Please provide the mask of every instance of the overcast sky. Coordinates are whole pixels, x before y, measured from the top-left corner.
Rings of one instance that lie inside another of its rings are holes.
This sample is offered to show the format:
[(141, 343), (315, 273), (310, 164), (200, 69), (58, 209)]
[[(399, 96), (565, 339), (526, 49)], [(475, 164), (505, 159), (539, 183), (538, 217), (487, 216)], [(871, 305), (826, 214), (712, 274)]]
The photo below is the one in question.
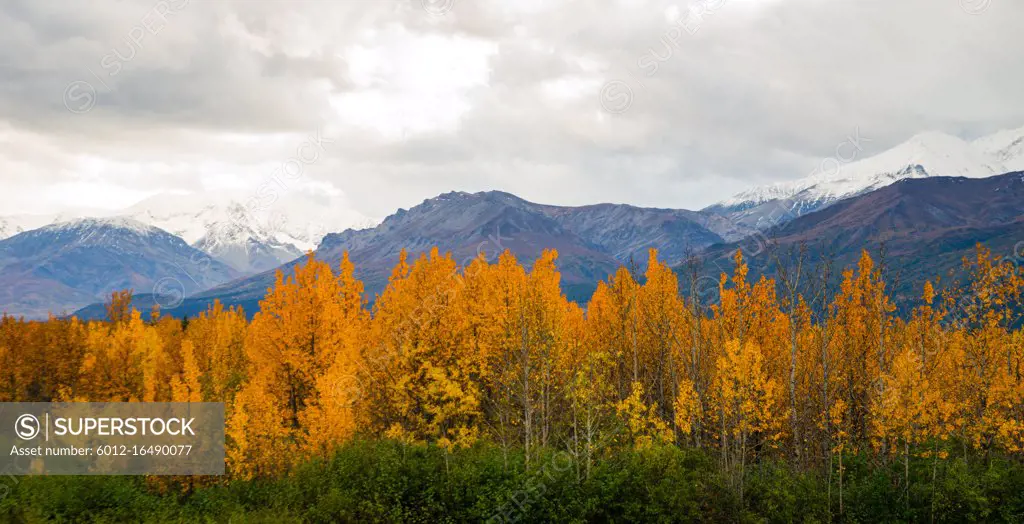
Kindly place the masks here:
[(381, 217), (446, 191), (502, 189), (537, 202), (573, 205), (608, 201), (649, 206), (699, 208), (751, 186), (805, 176), (855, 132), (866, 139), (864, 155), (891, 147), (924, 130), (939, 130), (969, 139), (1024, 123), (1024, 3), (1019, 0), (669, 0), (130, 0), (3, 0), (0, 13), (0, 215), (88, 208), (115, 209), (163, 192), (248, 196), (274, 181), (291, 192), (324, 195), (369, 216)]

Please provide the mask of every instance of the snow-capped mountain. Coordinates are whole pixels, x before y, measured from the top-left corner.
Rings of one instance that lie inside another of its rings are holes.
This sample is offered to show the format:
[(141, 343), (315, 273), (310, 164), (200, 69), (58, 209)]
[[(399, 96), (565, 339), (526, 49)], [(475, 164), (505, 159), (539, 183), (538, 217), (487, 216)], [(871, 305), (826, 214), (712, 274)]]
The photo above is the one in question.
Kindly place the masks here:
[(5, 239), (30, 229), (35, 229), (31, 227), (26, 228), (20, 216), (9, 216), (7, 217), (0, 217), (0, 240)]
[(276, 267), (301, 255), (302, 251), (294, 245), (280, 242), (265, 230), (242, 221), (230, 221), (228, 222), (213, 222), (207, 225), (205, 235), (191, 245), (196, 248), (244, 272), (259, 272)]
[[(105, 212), (106, 217), (125, 217), (159, 228), (179, 237), (192, 246), (244, 273), (257, 273), (279, 266), (300, 256), (306, 251), (315, 249), (325, 235), (350, 228), (359, 229), (376, 226), (377, 222), (326, 196), (318, 195), (287, 195), (264, 207), (223, 195), (167, 194), (151, 197), (124, 210)], [(47, 225), (76, 219), (75, 215), (63, 213), (58, 215), (14, 215), (0, 217), (0, 240)]]
[(1013, 170), (1011, 166), (1024, 161), (1023, 147), (1024, 129), (1013, 132), (1003, 132), (970, 143), (954, 136), (939, 132), (922, 133), (893, 148), (874, 156), (842, 165), (828, 173), (817, 173), (802, 179), (774, 184), (746, 191), (706, 209), (729, 217), (738, 223), (759, 228), (766, 228), (823, 208), (841, 200), (882, 188), (902, 179), (938, 176), (956, 176), (970, 178), (982, 178), (1000, 174)]
[(76, 217), (67, 214), (51, 215), (34, 215), (24, 214), (22, 215), (12, 215), (0, 217), (0, 240), (6, 239), (23, 232), (33, 230), (49, 224), (71, 220)]
[(162, 297), (162, 307), (173, 307), (188, 295), (238, 277), (239, 273), (187, 244), (180, 238), (158, 228), (127, 218), (90, 218), (52, 224), (18, 234), (0, 242), (0, 312), (31, 318), (45, 318), (48, 313), (59, 314), (71, 312), (87, 304), (103, 301), (113, 290), (134, 289), (137, 294), (151, 294)]
[(1024, 171), (1024, 127), (1013, 130), (1004, 130), (988, 136), (980, 138), (971, 143), (973, 147), (1002, 163), (1005, 168), (1010, 171)]
[(124, 214), (142, 222), (159, 227), (179, 236), (191, 245), (245, 273), (256, 273), (279, 266), (316, 247), (325, 234), (352, 228), (372, 227), (376, 222), (345, 207), (319, 202), (314, 199), (283, 198), (265, 209), (225, 197), (173, 194), (152, 197), (129, 208)]
[[(919, 302), (922, 282), (938, 277), (945, 279), (961, 272), (963, 257), (972, 257), (979, 243), (1007, 260), (1020, 251), (1024, 222), (1024, 172), (1019, 171), (984, 178), (933, 177), (902, 180), (881, 189), (846, 199), (821, 211), (805, 215), (773, 229), (770, 234), (776, 253), (789, 253), (806, 249), (805, 267), (814, 267), (826, 261), (836, 268), (855, 267), (863, 251), (868, 248), (873, 254), (884, 244), (886, 253), (886, 266), (900, 275), (890, 292), (894, 300), (902, 305)], [(713, 275), (729, 270), (737, 248), (745, 248), (750, 244), (737, 242), (711, 246), (701, 254), (706, 272)], [(762, 275), (778, 276), (778, 261), (769, 256), (749, 256), (749, 279), (756, 280)]]

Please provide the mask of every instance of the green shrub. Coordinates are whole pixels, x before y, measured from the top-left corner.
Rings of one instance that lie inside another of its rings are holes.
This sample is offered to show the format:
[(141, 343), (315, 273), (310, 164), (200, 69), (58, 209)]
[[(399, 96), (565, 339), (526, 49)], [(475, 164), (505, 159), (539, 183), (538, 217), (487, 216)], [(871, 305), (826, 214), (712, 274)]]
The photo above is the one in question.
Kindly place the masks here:
[(908, 490), (905, 465), (898, 460), (883, 461), (868, 455), (844, 456), (843, 513), (839, 511), (838, 479), (834, 472), (830, 494), (826, 471), (796, 469), (779, 460), (747, 464), (742, 501), (738, 489), (721, 473), (716, 457), (703, 451), (664, 446), (641, 450), (621, 450), (596, 460), (587, 479), (584, 467), (566, 453), (550, 449), (533, 455), (528, 469), (522, 452), (484, 444), (449, 455), (435, 446), (412, 446), (390, 441), (352, 441), (328, 459), (306, 462), (285, 478), (226, 481), (189, 490), (158, 490), (141, 477), (3, 477), (0, 490), (0, 522), (427, 522), (886, 522), (1024, 522), (1024, 468), (1018, 461), (997, 457), (952, 458), (936, 462), (926, 458), (912, 458)]

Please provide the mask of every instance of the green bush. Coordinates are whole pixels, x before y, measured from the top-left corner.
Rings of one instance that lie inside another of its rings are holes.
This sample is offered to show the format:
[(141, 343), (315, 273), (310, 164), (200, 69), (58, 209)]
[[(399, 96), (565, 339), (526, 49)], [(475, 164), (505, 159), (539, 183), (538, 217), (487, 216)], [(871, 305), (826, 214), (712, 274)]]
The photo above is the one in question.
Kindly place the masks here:
[(142, 477), (21, 477), (0, 479), (0, 522), (432, 522), (924, 522), (1024, 522), (1024, 467), (1017, 461), (999, 457), (952, 458), (936, 462), (926, 458), (912, 458), (908, 490), (905, 465), (898, 459), (883, 461), (868, 455), (844, 456), (843, 511), (839, 509), (838, 474), (834, 471), (830, 491), (825, 470), (800, 471), (779, 460), (748, 464), (743, 480), (742, 500), (736, 481), (721, 474), (717, 457), (702, 451), (666, 446), (637, 451), (624, 449), (595, 460), (588, 479), (583, 465), (564, 452), (546, 450), (533, 456), (527, 469), (522, 452), (485, 444), (451, 454), (432, 446), (412, 446), (390, 441), (355, 441), (344, 446), (328, 460), (310, 461), (285, 478), (229, 481), (190, 490), (157, 490)]

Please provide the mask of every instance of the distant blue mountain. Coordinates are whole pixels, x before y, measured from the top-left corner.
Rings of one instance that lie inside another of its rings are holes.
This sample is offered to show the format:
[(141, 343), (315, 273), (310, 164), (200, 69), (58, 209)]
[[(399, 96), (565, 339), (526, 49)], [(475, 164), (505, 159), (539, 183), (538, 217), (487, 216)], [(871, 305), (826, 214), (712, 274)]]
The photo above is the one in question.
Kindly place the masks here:
[(183, 240), (160, 229), (129, 219), (83, 219), (55, 224), (18, 234), (0, 242), (0, 313), (29, 318), (46, 318), (47, 314), (61, 315), (103, 300), (114, 290), (133, 289), (138, 293), (155, 293), (161, 296), (164, 307), (178, 306), (183, 297), (238, 277), (239, 273), (187, 244)]

